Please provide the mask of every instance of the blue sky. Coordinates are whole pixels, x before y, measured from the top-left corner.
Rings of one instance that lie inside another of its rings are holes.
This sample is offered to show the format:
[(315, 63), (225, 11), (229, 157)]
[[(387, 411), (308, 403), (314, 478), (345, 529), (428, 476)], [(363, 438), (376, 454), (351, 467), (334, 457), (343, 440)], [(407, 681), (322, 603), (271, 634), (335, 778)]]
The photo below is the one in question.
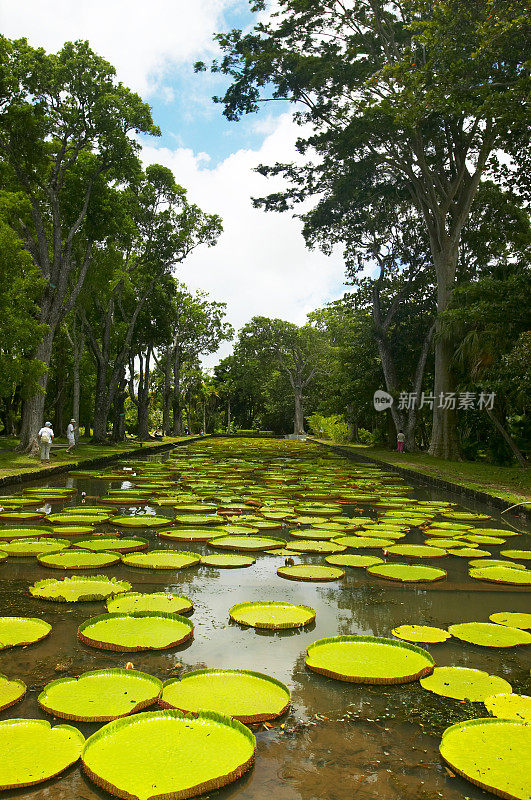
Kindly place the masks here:
[[(234, 123), (223, 118), (222, 107), (211, 102), (212, 94), (222, 94), (227, 83), (225, 77), (205, 72), (194, 75), (193, 64), (200, 59), (208, 63), (220, 53), (213, 39), (214, 33), (251, 25), (253, 19), (247, 0), (152, 0), (63, 0), (26, 0), (22, 3), (0, 0), (0, 16), (4, 35), (13, 38), (24, 36), (32, 43), (55, 53), (67, 40), (88, 39), (93, 49), (116, 67), (118, 78), (152, 106), (154, 119), (163, 132), (161, 138), (146, 137), (141, 141), (143, 163), (163, 163), (172, 169), (178, 182), (187, 189), (189, 198), (211, 213), (218, 213), (223, 219), (224, 231), (216, 247), (194, 252), (175, 274), (192, 289), (206, 290), (214, 300), (227, 302), (227, 317), (237, 330), (254, 315), (266, 315), (303, 323), (308, 312), (342, 295), (344, 268), (339, 252), (330, 257), (306, 249), (298, 221), (287, 214), (266, 213), (252, 207), (251, 198), (282, 189), (279, 178), (267, 180), (254, 171), (260, 163), (290, 162), (299, 158), (294, 145), (299, 132), (287, 103), (267, 103), (259, 112)], [(228, 344), (218, 356), (228, 353)]]

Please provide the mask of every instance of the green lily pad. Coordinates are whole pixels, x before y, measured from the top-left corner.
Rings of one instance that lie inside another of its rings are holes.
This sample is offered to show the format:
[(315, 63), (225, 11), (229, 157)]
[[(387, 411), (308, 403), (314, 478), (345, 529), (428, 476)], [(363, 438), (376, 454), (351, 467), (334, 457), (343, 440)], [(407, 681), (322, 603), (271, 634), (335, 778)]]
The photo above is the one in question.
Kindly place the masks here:
[(494, 559), (484, 558), (482, 559), (473, 559), (469, 561), (469, 566), (473, 568), (494, 567), (499, 567), (517, 569), (522, 570), (526, 569), (525, 565), (499, 559)]
[(230, 618), (240, 624), (257, 628), (274, 629), (282, 629), (303, 627), (314, 621), (316, 613), (313, 608), (303, 605), (296, 605), (291, 603), (279, 601), (254, 601), (235, 605), (229, 611)]
[(18, 557), (31, 557), (46, 553), (54, 552), (68, 548), (70, 544), (68, 540), (47, 538), (30, 539), (23, 539), (2, 543), (2, 550), (7, 556)]
[(35, 511), (23, 511), (9, 510), (7, 511), (0, 512), (0, 522), (13, 522), (36, 521), (44, 518), (46, 514)]
[(394, 540), (389, 538), (385, 539), (370, 536), (366, 537), (362, 536), (341, 536), (333, 539), (334, 543), (354, 549), (369, 549), (386, 548), (394, 544)]
[(346, 566), (344, 567), (364, 568), (378, 564), (383, 563), (382, 559), (375, 556), (355, 554), (340, 554), (325, 557), (325, 561), (330, 564), (341, 567)]
[(94, 526), (90, 525), (62, 525), (56, 528), (53, 528), (53, 534), (58, 535), (62, 537), (69, 536), (86, 536), (94, 532)]
[(451, 539), (442, 537), (440, 538), (428, 538), (424, 540), (424, 546), (439, 548), (447, 550), (462, 547), (462, 541), (457, 539)]
[(367, 568), (367, 572), (371, 575), (389, 580), (401, 582), (434, 582), (445, 578), (447, 573), (442, 569), (430, 566), (422, 565), (386, 563)]
[(290, 535), (296, 539), (321, 541), (330, 540), (340, 534), (341, 530), (335, 530), (319, 528), (304, 528), (302, 529), (292, 529), (289, 531)]
[(468, 700), (474, 702), (481, 702), (492, 694), (512, 692), (512, 688), (509, 683), (502, 678), (491, 675), (481, 670), (462, 667), (446, 666), (435, 668), (432, 674), (420, 681), (422, 687), (427, 690), (439, 695), (459, 700)]
[(498, 693), (484, 699), (484, 704), (491, 715), (497, 718), (515, 720), (527, 724), (531, 723), (531, 696), (508, 693)]
[(101, 551), (126, 553), (144, 550), (148, 548), (148, 541), (142, 538), (132, 536), (119, 538), (114, 536), (99, 536), (96, 538), (77, 540), (72, 546), (74, 548), (79, 548), (96, 552)]
[(503, 625), (524, 630), (527, 629), (531, 629), (531, 613), (521, 612), (497, 612), (490, 615), (489, 618), (494, 623)]
[(443, 629), (437, 627), (418, 625), (413, 624), (411, 625), (402, 625), (392, 630), (392, 634), (400, 639), (414, 643), (441, 643), (451, 638), (451, 635)]
[(283, 548), (287, 545), (285, 540), (271, 537), (248, 535), (250, 536), (234, 536), (228, 535), (213, 538), (209, 541), (209, 545), (216, 548), (232, 550), (255, 551), (264, 551), (279, 548)]
[(519, 645), (531, 644), (531, 634), (519, 629), (492, 623), (470, 622), (450, 625), (448, 629), (453, 636), (463, 641), (482, 646), (499, 647), (511, 647)]
[(192, 541), (203, 542), (212, 539), (213, 535), (212, 528), (203, 528), (199, 527), (195, 528), (178, 528), (168, 529), (170, 530), (157, 531), (157, 535), (162, 539), (172, 541)]
[(155, 550), (148, 552), (140, 552), (122, 556), (122, 561), (125, 565), (130, 566), (149, 569), (178, 569), (187, 568), (198, 564), (200, 560), (200, 556), (194, 552), (170, 550)]
[(78, 629), (78, 639), (86, 644), (96, 648), (124, 652), (133, 652), (145, 650), (158, 650), (171, 648), (188, 640), (193, 637), (194, 626), (187, 618), (173, 613), (144, 611), (136, 611), (127, 613), (110, 613), (91, 618), (83, 622)]
[(0, 618), (0, 651), (12, 647), (29, 645), (40, 641), (46, 637), (51, 632), (52, 626), (43, 620), (37, 618), (15, 617), (9, 617), (5, 616)]
[(0, 758), (0, 790), (16, 789), (37, 784), (57, 775), (76, 762), (80, 755), (85, 739), (77, 729), (67, 725), (59, 725), (52, 727), (46, 720), (28, 719), (11, 719), (0, 722), (0, 752), (9, 753), (9, 757)]
[(42, 554), (37, 556), (38, 561), (44, 566), (55, 569), (91, 569), (105, 567), (119, 562), (120, 558), (119, 554), (110, 552), (94, 552), (87, 550), (69, 550), (71, 549)]
[(83, 524), (101, 524), (106, 522), (112, 518), (107, 514), (104, 515), (96, 513), (90, 514), (74, 514), (66, 512), (60, 512), (58, 513), (51, 514), (46, 517), (47, 521), (55, 525), (70, 524), (70, 525)]
[(137, 712), (152, 705), (157, 701), (162, 690), (162, 681), (150, 675), (133, 669), (102, 669), (83, 673), (78, 677), (64, 677), (48, 683), (38, 697), (39, 706), (47, 712), (63, 719), (87, 722), (105, 722)]
[(4, 528), (0, 528), (0, 538), (2, 549), (4, 549), (4, 541), (13, 541), (23, 539), (48, 537), (53, 535), (53, 529), (41, 527), (6, 527)]
[(277, 575), (288, 580), (303, 581), (331, 581), (343, 578), (346, 572), (338, 567), (319, 565), (297, 564), (293, 566), (282, 566), (277, 569)]
[(221, 522), (221, 518), (215, 514), (211, 515), (203, 514), (183, 514), (175, 516), (175, 523), (185, 526), (216, 526)]
[(465, 547), (452, 548), (449, 552), (450, 555), (469, 559), (472, 558), (488, 557), (492, 554), (488, 551), (477, 548), (479, 547), (472, 545)]
[(376, 684), (394, 684), (411, 682), (431, 673), (434, 668), (434, 660), (428, 652), (416, 646), (390, 639), (378, 637), (341, 636), (318, 640), (307, 648), (306, 665), (312, 670), (336, 679), (350, 682)]
[(399, 544), (397, 545), (393, 545), (387, 548), (388, 552), (397, 555), (401, 555), (407, 557), (430, 558), (447, 556), (447, 551), (440, 547), (421, 545)]
[(126, 516), (122, 516), (112, 517), (111, 522), (113, 526), (129, 528), (153, 528), (167, 526), (172, 524), (173, 520), (167, 517), (157, 515), (139, 514), (140, 515)]
[(504, 550), (500, 551), (500, 554), (507, 558), (523, 560), (531, 560), (531, 551), (527, 550), (520, 550), (513, 549), (509, 550)]
[(83, 768), (92, 781), (115, 796), (132, 800), (154, 800), (186, 798), (209, 792), (233, 782), (250, 768), (254, 760), (256, 741), (251, 731), (237, 720), (212, 712), (202, 712), (196, 717), (186, 716), (175, 709), (155, 712), (145, 712), (108, 723), (88, 739), (82, 754)]
[(287, 542), (286, 549), (293, 552), (300, 553), (319, 553), (326, 554), (341, 553), (347, 548), (334, 542), (325, 541), (303, 540)]
[(487, 545), (500, 545), (505, 543), (505, 538), (474, 534), (461, 537), (463, 541), (480, 544)]
[(202, 556), (200, 562), (201, 566), (207, 566), (221, 568), (239, 568), (252, 566), (257, 560), (251, 556), (236, 554), (208, 554)]
[(62, 579), (47, 579), (39, 581), (29, 588), (30, 594), (39, 599), (63, 602), (87, 602), (104, 600), (114, 595), (130, 591), (132, 585), (126, 581), (121, 581), (116, 578), (109, 578), (103, 575), (97, 575), (92, 577), (78, 576), (67, 577)]
[(452, 770), (475, 785), (502, 797), (514, 800), (528, 800), (531, 788), (530, 780), (531, 770), (531, 726), (514, 721), (487, 718), (469, 720), (452, 726), (444, 731), (439, 748), (442, 757)]
[(173, 708), (195, 714), (201, 711), (212, 711), (230, 716), (240, 721), (249, 723), (270, 720), (280, 716), (288, 709), (290, 701), (290, 693), (287, 687), (279, 681), (262, 673), (232, 669), (206, 669), (187, 673), (180, 678), (170, 679), (164, 683), (160, 704), (164, 708)]
[(190, 598), (169, 592), (157, 592), (149, 594), (137, 593), (132, 592), (130, 593), (113, 597), (107, 600), (106, 607), (109, 612), (117, 612), (128, 613), (132, 611), (139, 611), (162, 612), (181, 614), (193, 611), (193, 604)]
[(482, 568), (469, 569), (469, 574), (472, 578), (485, 581), (504, 584), (527, 586), (531, 585), (531, 571), (527, 569), (523, 570), (519, 570), (508, 567), (486, 567)]
[(6, 676), (0, 673), (0, 711), (3, 711), (16, 703), (23, 698), (26, 692), (26, 684), (17, 679), (10, 679)]
[(520, 531), (509, 529), (485, 528), (473, 528), (467, 532), (467, 535), (486, 535), (496, 537), (506, 538), (520, 535)]
[(463, 531), (467, 531), (472, 529), (472, 525), (462, 523), (446, 522), (438, 522), (432, 524), (429, 528), (430, 531), (435, 530), (444, 530)]

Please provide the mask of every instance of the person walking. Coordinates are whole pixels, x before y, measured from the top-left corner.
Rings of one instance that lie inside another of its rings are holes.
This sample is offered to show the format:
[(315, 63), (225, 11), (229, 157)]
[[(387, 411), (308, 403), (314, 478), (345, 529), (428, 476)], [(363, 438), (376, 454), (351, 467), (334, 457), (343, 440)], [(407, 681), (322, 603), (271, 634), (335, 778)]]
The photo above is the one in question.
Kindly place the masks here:
[(41, 464), (50, 464), (50, 449), (54, 436), (51, 422), (47, 421), (44, 426), (38, 431), (37, 437), (39, 442), (40, 450)]
[(66, 431), (68, 443), (68, 447), (66, 449), (65, 453), (71, 453), (74, 448), (75, 448), (76, 444), (75, 432), (78, 430), (78, 426), (76, 425), (76, 421), (73, 417), (69, 423)]
[(405, 441), (405, 437), (404, 433), (400, 430), (397, 435), (397, 451), (401, 453), (404, 452)]

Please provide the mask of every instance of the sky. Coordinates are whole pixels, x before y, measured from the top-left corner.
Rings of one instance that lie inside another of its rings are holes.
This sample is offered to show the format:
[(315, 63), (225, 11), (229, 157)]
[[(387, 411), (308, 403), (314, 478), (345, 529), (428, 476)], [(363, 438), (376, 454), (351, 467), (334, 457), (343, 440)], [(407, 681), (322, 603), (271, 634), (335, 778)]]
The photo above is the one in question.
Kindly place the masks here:
[[(253, 19), (247, 0), (104, 0), (26, 0), (22, 3), (0, 0), (0, 30), (9, 38), (26, 37), (31, 44), (55, 53), (67, 40), (88, 39), (93, 50), (115, 65), (119, 79), (137, 93), (152, 107), (154, 121), (161, 128), (162, 136), (141, 138), (143, 163), (161, 163), (172, 169), (178, 182), (187, 189), (189, 199), (208, 212), (222, 216), (224, 231), (215, 247), (197, 249), (175, 274), (190, 290), (205, 289), (213, 300), (227, 302), (227, 318), (237, 330), (254, 315), (278, 317), (301, 324), (309, 311), (341, 296), (345, 290), (343, 262), (340, 253), (329, 256), (306, 249), (298, 221), (289, 214), (268, 213), (252, 207), (251, 198), (273, 192), (283, 184), (260, 176), (253, 170), (261, 163), (290, 162), (298, 157), (293, 144), (300, 133), (286, 103), (267, 103), (264, 109), (237, 122), (229, 122), (222, 116), (222, 106), (212, 102), (212, 95), (222, 93), (225, 79), (207, 72), (195, 74), (193, 66), (198, 59), (208, 63), (219, 54), (213, 38), (214, 33), (251, 26)], [(227, 344), (204, 362), (209, 367), (229, 353), (232, 346)]]

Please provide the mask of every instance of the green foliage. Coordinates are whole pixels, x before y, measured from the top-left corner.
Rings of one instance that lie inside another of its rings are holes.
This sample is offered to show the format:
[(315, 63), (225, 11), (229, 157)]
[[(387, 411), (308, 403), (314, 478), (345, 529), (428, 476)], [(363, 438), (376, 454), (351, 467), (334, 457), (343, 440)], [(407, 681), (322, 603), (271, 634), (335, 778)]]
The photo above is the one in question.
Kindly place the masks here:
[(322, 414), (314, 413), (306, 419), (311, 431), (315, 436), (340, 443), (346, 442), (350, 440), (350, 434), (349, 427), (342, 415), (323, 416)]

